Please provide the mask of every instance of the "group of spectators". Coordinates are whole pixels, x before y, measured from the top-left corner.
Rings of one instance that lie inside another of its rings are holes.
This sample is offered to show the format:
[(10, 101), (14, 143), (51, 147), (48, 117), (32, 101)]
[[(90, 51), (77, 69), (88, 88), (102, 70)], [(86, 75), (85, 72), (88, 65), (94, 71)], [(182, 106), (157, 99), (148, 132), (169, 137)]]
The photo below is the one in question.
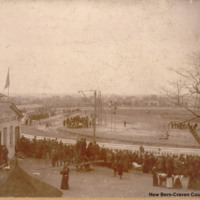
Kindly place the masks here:
[[(164, 174), (166, 179), (167, 178), (178, 177), (177, 181), (181, 181), (178, 179), (182, 176), (189, 176), (190, 178), (188, 188), (191, 189), (200, 189), (200, 157), (198, 156), (186, 156), (182, 155), (178, 156), (172, 155), (174, 156), (166, 155), (168, 156), (163, 156), (159, 157), (154, 161), (153, 157), (149, 156), (151, 157), (145, 158), (145, 159), (143, 167), (143, 172), (149, 171), (150, 167), (153, 175), (153, 182), (154, 186), (158, 185), (157, 179), (157, 175), (160, 174)], [(181, 188), (181, 183), (177, 183), (176, 186)]]
[(83, 116), (77, 115), (76, 116), (72, 116), (67, 118), (67, 119), (63, 121), (63, 126), (66, 126), (70, 128), (86, 128), (91, 127), (93, 123), (92, 124), (92, 120), (87, 116)]
[(191, 184), (200, 181), (200, 156), (184, 155), (153, 155), (152, 153), (145, 151), (142, 145), (139, 150), (134, 152), (127, 150), (115, 150), (101, 147), (95, 142), (91, 142), (87, 143), (86, 139), (82, 138), (78, 140), (75, 145), (71, 145), (63, 144), (62, 141), (58, 142), (57, 139), (52, 140), (48, 139), (38, 140), (35, 138), (31, 141), (22, 136), (19, 139), (16, 146), (16, 151), (19, 151), (29, 157), (44, 158), (47, 165), (60, 166), (66, 164), (74, 163), (76, 165), (86, 162), (91, 161), (98, 160), (102, 160), (101, 165), (111, 168), (113, 168), (115, 174), (117, 170), (117, 166), (120, 166), (120, 169), (123, 169), (123, 172), (127, 172), (134, 167), (133, 163), (135, 163), (139, 166), (141, 166), (143, 173), (165, 173), (169, 177), (173, 175), (182, 175), (190, 177), (190, 184), (189, 188), (195, 189), (195, 184)]
[(49, 113), (42, 113), (38, 114), (32, 115), (29, 117), (33, 120), (38, 120), (45, 119), (49, 117)]
[(72, 109), (63, 109), (63, 113), (67, 113), (68, 114), (80, 112), (80, 109), (79, 108), (76, 108)]
[(189, 121), (189, 123), (175, 122), (171, 122), (170, 125), (171, 128), (174, 129), (179, 129), (184, 130), (190, 128), (197, 129), (198, 125), (197, 123), (191, 124)]

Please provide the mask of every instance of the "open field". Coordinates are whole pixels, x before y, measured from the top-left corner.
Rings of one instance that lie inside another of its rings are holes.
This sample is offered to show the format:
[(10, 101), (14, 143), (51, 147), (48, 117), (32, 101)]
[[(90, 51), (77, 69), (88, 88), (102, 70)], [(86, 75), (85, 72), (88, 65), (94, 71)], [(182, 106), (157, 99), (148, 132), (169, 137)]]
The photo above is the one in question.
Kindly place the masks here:
[[(111, 126), (111, 116), (109, 108), (104, 113), (102, 119), (102, 125), (97, 125), (96, 136), (97, 141), (105, 141), (122, 143), (137, 144), (155, 145), (179, 147), (190, 147), (197, 148), (200, 146), (197, 142), (189, 132), (188, 130), (171, 129), (169, 132), (169, 139), (165, 139), (166, 135), (165, 135), (167, 124), (172, 120), (178, 121), (182, 121), (191, 118), (191, 114), (184, 110), (180, 109), (164, 108), (166, 109), (160, 108), (118, 108), (116, 116), (116, 121), (114, 115), (112, 115), (112, 129)], [(41, 121), (40, 124), (35, 125), (31, 127), (22, 126), (22, 132), (28, 134), (56, 137), (63, 138), (71, 138), (76, 139), (83, 136), (87, 138), (87, 140), (92, 140), (93, 136), (93, 128), (83, 128), (75, 129), (63, 127), (62, 121), (65, 119), (64, 115), (60, 115), (46, 120)], [(46, 125), (47, 120), (51, 126), (47, 129), (45, 125)], [(161, 116), (164, 115), (170, 118), (169, 120)], [(124, 120), (128, 124), (124, 128)], [(83, 110), (82, 113), (86, 113)]]
[[(176, 129), (170, 129), (168, 133), (170, 138), (166, 139), (166, 131), (167, 125), (171, 120), (178, 121), (183, 121), (192, 117), (190, 113), (182, 109), (166, 108), (117, 108), (116, 121), (114, 115), (112, 115), (112, 129), (111, 126), (111, 116), (109, 108), (104, 113), (102, 119), (102, 125), (97, 125), (96, 136), (97, 141), (110, 142), (124, 143), (133, 144), (144, 144), (148, 145), (182, 147), (199, 148), (199, 145), (192, 135), (190, 133), (188, 129), (184, 130)], [(64, 115), (60, 115), (42, 121), (38, 124), (31, 126), (22, 126), (22, 132), (26, 134), (38, 135), (45, 136), (64, 138), (76, 139), (80, 137), (86, 137), (88, 141), (93, 139), (93, 128), (70, 128), (64, 127), (62, 123), (65, 118)], [(46, 128), (46, 122), (50, 123), (50, 127)], [(163, 118), (163, 115), (169, 117), (170, 119)], [(126, 127), (124, 127), (124, 121), (126, 121)], [(198, 121), (190, 123), (198, 123)], [(86, 113), (83, 110), (82, 113)]]

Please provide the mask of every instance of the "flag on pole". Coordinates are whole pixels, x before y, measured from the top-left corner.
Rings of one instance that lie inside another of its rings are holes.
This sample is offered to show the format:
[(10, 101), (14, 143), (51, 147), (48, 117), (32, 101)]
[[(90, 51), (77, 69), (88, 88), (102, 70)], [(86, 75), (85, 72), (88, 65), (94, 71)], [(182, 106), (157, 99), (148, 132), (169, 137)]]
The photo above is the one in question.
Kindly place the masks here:
[(8, 68), (8, 75), (7, 73), (6, 83), (4, 89), (9, 88), (10, 84), (9, 70)]

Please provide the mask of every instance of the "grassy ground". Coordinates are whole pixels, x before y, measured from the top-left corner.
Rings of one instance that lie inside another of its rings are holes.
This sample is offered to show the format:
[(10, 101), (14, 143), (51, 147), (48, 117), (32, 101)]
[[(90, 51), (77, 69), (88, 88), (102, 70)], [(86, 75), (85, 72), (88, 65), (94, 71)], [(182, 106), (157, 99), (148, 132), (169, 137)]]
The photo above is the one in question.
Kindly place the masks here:
[[(103, 121), (103, 125), (97, 125), (96, 135), (97, 141), (124, 143), (135, 144), (142, 144), (160, 146), (187, 147), (193, 148), (197, 148), (200, 146), (188, 130), (171, 129), (169, 132), (169, 139), (165, 140), (166, 125), (172, 120), (183, 120), (187, 119), (191, 117), (190, 113), (186, 112), (185, 110), (179, 109), (175, 109), (167, 108), (169, 109), (155, 108), (156, 109), (143, 108), (137, 109), (139, 108), (132, 109), (122, 108), (118, 108), (116, 118), (112, 114), (112, 127), (111, 124), (111, 117), (109, 109), (107, 111)], [(71, 138), (76, 139), (79, 137), (85, 136), (88, 140), (92, 140), (93, 136), (93, 128), (84, 128), (74, 129), (63, 127), (62, 122), (65, 116), (58, 116), (50, 119), (45, 120), (34, 126), (22, 126), (22, 132), (27, 134), (47, 136), (63, 138)], [(46, 122), (49, 120), (50, 127), (46, 129)], [(169, 117), (170, 119), (163, 118), (162, 115)], [(124, 127), (124, 121), (128, 122), (127, 123), (126, 127)]]

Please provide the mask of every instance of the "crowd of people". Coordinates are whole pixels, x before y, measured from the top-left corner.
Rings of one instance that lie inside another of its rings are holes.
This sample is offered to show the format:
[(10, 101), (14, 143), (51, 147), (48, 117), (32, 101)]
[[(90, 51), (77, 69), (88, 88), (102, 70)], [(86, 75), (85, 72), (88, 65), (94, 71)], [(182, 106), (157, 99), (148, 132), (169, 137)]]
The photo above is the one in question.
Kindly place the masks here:
[(170, 128), (175, 129), (179, 129), (184, 130), (189, 128), (193, 128), (194, 130), (197, 129), (198, 125), (197, 123), (191, 124), (190, 122), (186, 123), (182, 122), (184, 123), (180, 122), (171, 122), (170, 124)]
[[(176, 156), (168, 156), (170, 155), (165, 156), (157, 157), (155, 165), (153, 165), (152, 170), (151, 169), (153, 176), (153, 185), (156, 186), (160, 185), (161, 187), (163, 182), (166, 184), (167, 179), (168, 180), (172, 182), (166, 185), (168, 187), (180, 188), (182, 187), (181, 182), (181, 178), (184, 176), (190, 176), (189, 181), (188, 188), (191, 189), (200, 189), (200, 183), (199, 185), (200, 177), (200, 157), (198, 156), (182, 156), (184, 155)], [(153, 158), (145, 159), (145, 160), (143, 168), (143, 171), (145, 171), (145, 166), (149, 167), (149, 163), (148, 160)]]
[(63, 111), (61, 112), (69, 114), (80, 112), (80, 109), (78, 108), (73, 108), (71, 109), (63, 109)]
[(92, 126), (92, 124), (93, 124), (91, 119), (87, 116), (75, 115), (77, 116), (73, 116), (69, 117), (63, 121), (63, 126), (66, 126), (70, 128), (87, 128)]
[(156, 177), (161, 174), (166, 174), (167, 177), (177, 176), (181, 176), (181, 175), (190, 177), (188, 188), (195, 189), (200, 186), (196, 184), (200, 179), (200, 156), (184, 155), (154, 155), (148, 152), (141, 146), (138, 150), (133, 152), (128, 150), (115, 150), (101, 147), (95, 142), (89, 142), (88, 145), (85, 138), (78, 139), (75, 145), (71, 145), (63, 144), (62, 141), (58, 142), (57, 139), (51, 140), (50, 139), (38, 140), (35, 137), (33, 140), (29, 140), (22, 136), (19, 139), (16, 146), (16, 151), (21, 152), (27, 156), (32, 157), (40, 158), (44, 158), (47, 165), (57, 166), (61, 166), (65, 164), (69, 165), (73, 163), (77, 164), (97, 160), (102, 160), (102, 165), (106, 166), (113, 169), (114, 175), (118, 174), (122, 178), (123, 172), (127, 172), (134, 167), (133, 163), (137, 163), (138, 166), (142, 166), (141, 168), (144, 173), (151, 173), (157, 176), (153, 176), (154, 185), (160, 185), (156, 181)]
[[(38, 120), (45, 119), (49, 117), (49, 113), (42, 113), (38, 114), (32, 115), (29, 117), (33, 120)], [(51, 116), (52, 116), (52, 115), (51, 114)]]

